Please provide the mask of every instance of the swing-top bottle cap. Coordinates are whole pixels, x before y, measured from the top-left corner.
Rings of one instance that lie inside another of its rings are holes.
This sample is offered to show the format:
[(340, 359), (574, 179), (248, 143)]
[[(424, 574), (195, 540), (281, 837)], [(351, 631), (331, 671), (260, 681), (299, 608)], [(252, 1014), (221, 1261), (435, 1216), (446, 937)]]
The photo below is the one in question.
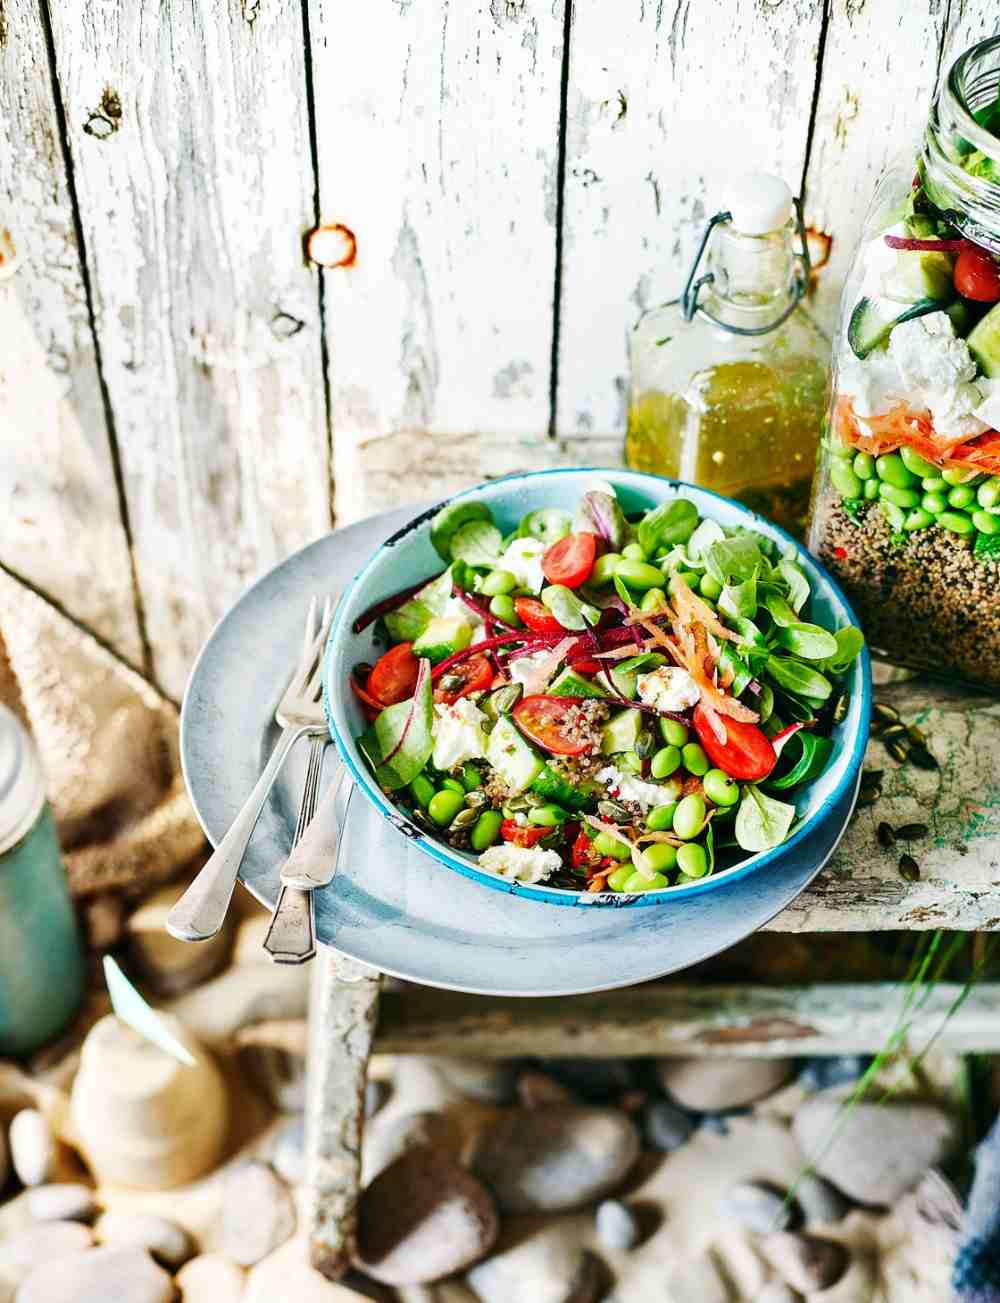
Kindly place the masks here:
[(32, 740), (11, 711), (0, 704), (0, 854), (21, 840), (31, 828), (43, 805), (45, 797), (45, 782), (38, 753)]
[(786, 182), (779, 177), (762, 172), (753, 172), (731, 179), (726, 189), (726, 208), (730, 211), (732, 228), (744, 235), (760, 236), (779, 229), (786, 225), (793, 213), (793, 195)]

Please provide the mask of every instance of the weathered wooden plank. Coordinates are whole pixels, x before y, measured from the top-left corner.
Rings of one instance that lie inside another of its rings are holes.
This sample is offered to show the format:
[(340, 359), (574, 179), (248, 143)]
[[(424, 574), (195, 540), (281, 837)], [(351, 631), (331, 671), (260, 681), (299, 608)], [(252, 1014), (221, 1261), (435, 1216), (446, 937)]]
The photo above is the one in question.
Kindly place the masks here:
[[(380, 1052), (498, 1058), (525, 1056), (772, 1056), (877, 1052), (899, 1024), (906, 992), (900, 983), (841, 983), (800, 987), (647, 985), (610, 993), (581, 995), (572, 999), (489, 999), (413, 986), (383, 993), (375, 1048)], [(955, 1012), (948, 1016), (962, 989), (958, 984), (940, 983), (916, 1000), (907, 1043), (917, 1054), (935, 1034), (939, 1048), (960, 1052), (1000, 1050), (1000, 983), (978, 983)]]
[(9, 0), (0, 7), (0, 207), (16, 257), (16, 273), (0, 282), (0, 338), (3, 342), (0, 394), (0, 560), (56, 600), (73, 617), (90, 628), (134, 666), (141, 665), (142, 655), (127, 539), (123, 530), (85, 288), (39, 0)]
[[(494, 0), (489, 4), (417, 4), (375, 0), (348, 10), (334, 0), (309, 0), (321, 205), (324, 222), (345, 224), (356, 234), (357, 255), (353, 265), (325, 272), (339, 520), (357, 513), (354, 490), (376, 449), (369, 441), (405, 430), (450, 437), (480, 430), (507, 436), (544, 434), (548, 425), (555, 259), (555, 220), (563, 0)], [(433, 456), (449, 456), (446, 438), (437, 438)]]
[(667, 5), (625, 0), (616, 4), (583, 3), (574, 8), (570, 49), (557, 423), (559, 433), (607, 433), (625, 428), (626, 331), (643, 309), (677, 295), (707, 217), (724, 203), (724, 181), (734, 173), (758, 167), (781, 174), (796, 188), (803, 169), (822, 11), (822, 0), (789, 0), (776, 4), (718, 6), (679, 0)]
[(1000, 34), (1000, 13), (994, 0), (951, 0), (941, 61), (941, 77), (945, 76), (956, 58), (972, 45), (989, 37)]
[(380, 975), (371, 969), (325, 950), (316, 962), (310, 1012), (310, 1065), (307, 1106), (308, 1166), (306, 1182), (311, 1260), (314, 1267), (333, 1280), (348, 1271), (354, 1256), (361, 1163), (361, 1137), (364, 1115), (364, 1089), (379, 999)]
[(144, 610), (158, 679), (168, 690), (179, 694), (192, 659), (213, 620), (254, 574), (325, 528), (329, 520), (328, 460), (317, 278), (302, 260), (301, 237), (314, 220), (314, 180), (309, 145), (301, 7), (295, 0), (236, 4), (213, 0), (190, 6), (142, 1), (128, 5), (51, 5), (55, 54), (65, 106), (84, 236), (90, 261), (103, 366), (118, 435)]
[(818, 284), (814, 309), (825, 326), (834, 328), (841, 290), (876, 181), (885, 167), (908, 150), (915, 156), (935, 86), (948, 12), (947, 0), (915, 0), (906, 6), (905, 19), (897, 6), (873, 3), (859, 5), (850, 0), (834, 0), (827, 31), (805, 190), (807, 224), (832, 236), (831, 258)]

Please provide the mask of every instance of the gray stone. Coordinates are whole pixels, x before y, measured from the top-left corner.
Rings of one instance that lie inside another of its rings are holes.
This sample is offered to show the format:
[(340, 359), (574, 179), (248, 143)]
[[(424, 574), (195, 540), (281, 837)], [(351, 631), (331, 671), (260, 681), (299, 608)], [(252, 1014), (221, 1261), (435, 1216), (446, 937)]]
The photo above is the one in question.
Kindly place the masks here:
[(765, 1285), (759, 1294), (755, 1296), (754, 1303), (802, 1303), (802, 1297), (799, 1293), (783, 1282), (777, 1281), (771, 1281)]
[(778, 1232), (762, 1238), (758, 1243), (765, 1258), (787, 1284), (806, 1294), (828, 1289), (842, 1278), (849, 1266), (849, 1251), (843, 1244), (804, 1233)]
[(7, 1133), (5, 1128), (0, 1122), (0, 1190), (6, 1183), (10, 1169), (10, 1159), (7, 1138)]
[(670, 1152), (678, 1148), (688, 1140), (696, 1127), (696, 1121), (687, 1112), (668, 1100), (656, 1100), (647, 1108), (644, 1118), (644, 1132), (646, 1141), (650, 1148), (662, 1152)]
[(683, 1107), (701, 1112), (715, 1112), (744, 1106), (769, 1096), (790, 1080), (795, 1069), (790, 1059), (734, 1058), (713, 1058), (661, 1059), (657, 1065), (657, 1076), (662, 1089)]
[(804, 1221), (807, 1226), (815, 1224), (831, 1224), (841, 1221), (851, 1208), (851, 1203), (837, 1188), (823, 1178), (811, 1173), (800, 1178), (796, 1187), (796, 1201), (802, 1213)]
[(239, 1061), (259, 1091), (280, 1113), (302, 1113), (305, 1107), (306, 1069), (304, 1056), (276, 1047), (260, 1045), (254, 1045), (242, 1049)]
[(101, 1217), (95, 1228), (98, 1239), (103, 1243), (124, 1244), (144, 1249), (163, 1264), (175, 1270), (190, 1258), (193, 1252), (192, 1241), (186, 1230), (165, 1218), (153, 1214), (110, 1211)]
[(433, 1059), (436, 1069), (447, 1083), (467, 1097), (481, 1102), (504, 1104), (513, 1099), (516, 1080), (516, 1068), (511, 1062), (502, 1060), (453, 1058), (441, 1057)]
[(469, 1166), (494, 1192), (502, 1209), (507, 1212), (556, 1212), (578, 1207), (615, 1190), (628, 1174), (640, 1151), (639, 1135), (633, 1123), (620, 1112), (594, 1108), (544, 1108), (532, 1110), (513, 1110), (483, 1127), (476, 1139)]
[(628, 1251), (638, 1243), (641, 1231), (638, 1217), (633, 1209), (627, 1204), (618, 1200), (605, 1200), (597, 1207), (595, 1215), (595, 1226), (598, 1237), (603, 1245), (610, 1250)]
[(872, 1205), (890, 1205), (918, 1183), (928, 1168), (944, 1162), (956, 1149), (960, 1135), (953, 1117), (932, 1104), (897, 1100), (884, 1104), (861, 1102), (848, 1109), (843, 1108), (850, 1088), (840, 1088), (811, 1097), (797, 1110), (793, 1123), (795, 1137), (804, 1155), (814, 1164), (816, 1171), (857, 1203)]
[(481, 1303), (595, 1303), (603, 1296), (604, 1282), (600, 1262), (582, 1247), (578, 1230), (563, 1218), (538, 1226), (529, 1232), (523, 1227), (512, 1228), (490, 1256), (470, 1269), (464, 1277)]
[(9, 1139), (11, 1159), (17, 1176), (25, 1186), (41, 1185), (50, 1179), (54, 1168), (56, 1156), (56, 1140), (48, 1121), (37, 1109), (22, 1109), (15, 1116), (10, 1124)]
[(362, 1145), (363, 1169), (363, 1183), (367, 1184), (393, 1161), (417, 1148), (428, 1147), (457, 1158), (461, 1150), (462, 1140), (460, 1129), (454, 1121), (443, 1114), (432, 1111), (419, 1111), (392, 1118), (376, 1118), (370, 1126), (365, 1128)]
[(246, 1280), (244, 1270), (220, 1255), (206, 1254), (191, 1259), (177, 1275), (176, 1282), (182, 1291), (183, 1303), (241, 1303)]
[(549, 1075), (536, 1071), (529, 1071), (521, 1074), (517, 1083), (517, 1094), (521, 1107), (534, 1108), (556, 1105), (570, 1105), (578, 1102), (569, 1088)]
[(65, 1183), (41, 1185), (30, 1189), (27, 1194), (27, 1207), (32, 1218), (39, 1222), (54, 1221), (91, 1221), (97, 1212), (97, 1207), (94, 1190), (82, 1184)]
[(294, 1234), (296, 1223), (295, 1208), (288, 1188), (270, 1164), (257, 1159), (229, 1170), (225, 1183), (222, 1240), (222, 1251), (231, 1260), (243, 1266), (253, 1266), (286, 1242)]
[(17, 1296), (17, 1303), (111, 1303), (173, 1303), (175, 1292), (171, 1277), (140, 1248), (109, 1245), (74, 1254), (36, 1269), (23, 1284)]
[(5, 1237), (0, 1243), (0, 1275), (20, 1282), (36, 1268), (69, 1255), (76, 1255), (90, 1247), (93, 1241), (91, 1229), (77, 1222), (42, 1222)]
[(788, 1229), (793, 1220), (793, 1210), (786, 1202), (784, 1193), (775, 1187), (762, 1182), (747, 1181), (738, 1183), (729, 1188), (720, 1200), (718, 1211), (721, 1217), (745, 1229), (761, 1234)]
[(429, 1283), (456, 1272), (483, 1256), (496, 1240), (499, 1224), (495, 1203), (488, 1189), (446, 1155), (427, 1148), (418, 1148), (402, 1156), (383, 1171), (361, 1195), (358, 1213), (358, 1265), (364, 1273), (385, 1284), (399, 1286)]
[(282, 1129), (275, 1140), (271, 1161), (279, 1175), (290, 1185), (294, 1187), (302, 1182), (305, 1176), (305, 1120), (302, 1116), (291, 1119)]
[(817, 1056), (807, 1060), (800, 1071), (799, 1081), (807, 1090), (818, 1091), (842, 1085), (852, 1084), (858, 1080), (870, 1066), (873, 1058), (869, 1055), (841, 1055), (839, 1056)]
[(365, 1084), (364, 1110), (366, 1119), (373, 1117), (385, 1104), (390, 1094), (390, 1089), (386, 1082), (376, 1079), (369, 1079)]
[(633, 1060), (621, 1058), (564, 1058), (540, 1060), (541, 1065), (547, 1073), (563, 1083), (587, 1100), (605, 1102), (617, 1098), (635, 1084), (636, 1070)]

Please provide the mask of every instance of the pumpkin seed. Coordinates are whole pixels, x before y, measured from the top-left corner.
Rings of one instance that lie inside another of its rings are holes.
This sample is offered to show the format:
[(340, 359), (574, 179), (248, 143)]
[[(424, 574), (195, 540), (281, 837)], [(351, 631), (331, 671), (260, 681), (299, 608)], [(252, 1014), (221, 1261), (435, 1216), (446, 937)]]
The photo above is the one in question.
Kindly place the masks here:
[(485, 704), (486, 712), (496, 718), (511, 713), (521, 697), (523, 690), (522, 684), (512, 683), (499, 688), (488, 696)]
[(908, 746), (899, 740), (894, 740), (886, 743), (886, 749), (891, 757), (901, 763), (905, 762), (910, 754)]
[(657, 742), (651, 730), (647, 729), (642, 729), (639, 734), (635, 743), (634, 748), (635, 753), (642, 759), (649, 757), (657, 747)]
[(858, 808), (866, 808), (875, 804), (882, 796), (882, 789), (879, 785), (872, 788), (862, 790), (859, 794), (857, 802)]
[(924, 838), (928, 835), (929, 830), (927, 825), (919, 823), (910, 823), (902, 826), (896, 829), (895, 834), (896, 838), (903, 841), (918, 840)]
[(478, 810), (488, 803), (489, 799), (485, 792), (480, 789), (475, 789), (465, 794), (465, 805), (473, 810)]
[(843, 693), (837, 697), (832, 709), (832, 721), (835, 725), (841, 723), (846, 717), (848, 706), (848, 698), (847, 694)]
[(905, 853), (901, 855), (899, 862), (899, 873), (906, 880), (910, 882), (918, 881), (920, 878), (920, 869), (918, 863), (911, 855)]
[(626, 807), (614, 800), (601, 800), (597, 805), (598, 812), (603, 818), (617, 822), (627, 822), (631, 817)]
[(927, 740), (926, 734), (915, 724), (910, 724), (907, 728), (907, 733), (911, 741), (916, 744), (922, 746), (926, 746)]
[(464, 680), (462, 676), (450, 674), (446, 674), (441, 677), (438, 686), (446, 692), (453, 692), (461, 690), (464, 684)]
[(513, 795), (503, 802), (503, 807), (506, 817), (512, 817), (505, 812), (509, 809), (512, 812), (524, 812), (534, 807), (538, 802), (538, 797), (530, 797), (523, 795)]
[(873, 706), (873, 714), (876, 719), (888, 723), (900, 722), (900, 715), (896, 708), (886, 703), (876, 702)]
[(423, 809), (414, 809), (411, 816), (416, 823), (422, 827), (437, 832), (439, 830)]
[(882, 729), (881, 735), (883, 742), (888, 742), (896, 738), (903, 738), (907, 736), (907, 730), (904, 724), (898, 723), (887, 726)]
[(914, 746), (909, 753), (909, 758), (913, 764), (922, 769), (929, 770), (936, 770), (940, 768), (939, 763), (930, 751), (924, 746)]
[(879, 785), (883, 779), (884, 771), (879, 769), (866, 769), (862, 771), (861, 782), (861, 788)]
[(457, 831), (468, 827), (477, 821), (479, 816), (477, 811), (472, 808), (463, 808), (455, 817), (449, 826), (449, 831)]
[(876, 833), (879, 844), (885, 849), (890, 849), (895, 845), (896, 837), (891, 826), (887, 822), (883, 821), (878, 824)]

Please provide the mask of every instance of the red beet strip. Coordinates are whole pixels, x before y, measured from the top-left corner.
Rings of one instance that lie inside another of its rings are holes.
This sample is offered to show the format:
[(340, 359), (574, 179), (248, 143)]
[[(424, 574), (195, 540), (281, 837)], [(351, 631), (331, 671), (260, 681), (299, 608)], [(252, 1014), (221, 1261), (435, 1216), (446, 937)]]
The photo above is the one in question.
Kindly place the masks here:
[(435, 681), (452, 666), (476, 654), (487, 652), (494, 648), (507, 645), (515, 641), (528, 643), (539, 646), (551, 645), (558, 640), (559, 635), (532, 634), (523, 635), (519, 630), (479, 641), (443, 660), (433, 670), (432, 677)]
[(884, 241), (888, 247), (899, 250), (920, 251), (960, 252), (967, 248), (976, 247), (973, 242), (962, 238), (952, 239), (925, 239), (897, 236), (888, 234), (884, 236)]

